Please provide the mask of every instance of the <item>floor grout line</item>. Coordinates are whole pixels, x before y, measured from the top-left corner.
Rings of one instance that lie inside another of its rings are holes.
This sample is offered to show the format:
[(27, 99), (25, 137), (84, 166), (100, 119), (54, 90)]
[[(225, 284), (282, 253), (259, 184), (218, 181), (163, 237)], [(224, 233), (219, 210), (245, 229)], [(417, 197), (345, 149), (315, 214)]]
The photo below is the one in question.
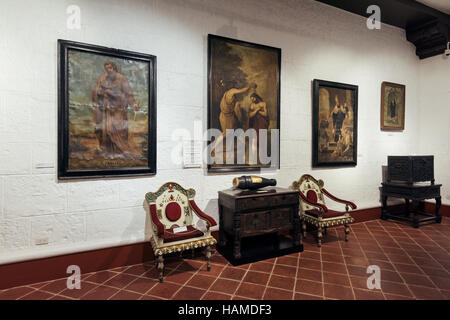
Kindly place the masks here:
[[(339, 247), (341, 251), (341, 255), (344, 261), (344, 263), (346, 270), (347, 274), (347, 278), (351, 288), (353, 296), (353, 299), (356, 300), (356, 295), (354, 291), (353, 285), (351, 281), (350, 275), (348, 269), (346, 261), (344, 257), (344, 253), (342, 247), (341, 241), (339, 241)], [(335, 229), (336, 234), (338, 238), (338, 240), (341, 240), (338, 232)], [(345, 237), (344, 240), (345, 242)], [(325, 281), (324, 279), (323, 281)], [(349, 240), (350, 242), (350, 239)]]
[[(408, 234), (407, 234), (418, 246), (422, 248), (423, 251), (429, 255), (431, 259), (432, 259), (443, 267), (445, 271), (445, 267), (441, 264), (432, 256), (428, 253), (426, 249), (422, 247), (420, 243), (418, 242)], [(436, 284), (429, 276), (426, 272), (423, 272), (423, 273), (428, 280), (435, 286), (435, 290), (436, 289), (442, 294), (441, 290), (443, 290), (436, 285)], [(423, 269), (418, 265), (414, 259), (410, 256), (411, 259), (419, 269), (423, 271)], [(424, 235), (428, 237), (429, 236), (422, 231), (421, 231)], [(436, 243), (438, 246), (440, 245)], [(406, 252), (408, 255), (408, 256), (410, 255)], [(434, 242), (431, 238), (430, 239)], [(416, 284), (415, 286), (417, 286)], [(408, 287), (409, 289), (409, 286)]]
[(15, 299), (15, 300), (19, 300), (28, 295), (37, 291), (41, 291), (40, 290), (33, 288), (34, 290), (27, 293)]
[[(178, 285), (180, 285), (180, 288), (176, 291), (173, 294), (170, 298), (171, 299), (173, 299), (179, 291), (181, 291), (182, 287), (183, 289), (187, 283), (196, 275), (200, 272), (202, 267), (204, 267), (204, 264), (202, 264), (192, 275), (189, 279), (187, 279), (181, 286), (178, 282)], [(182, 256), (183, 261), (179, 264), (178, 265), (173, 271), (168, 274), (169, 275), (173, 273), (183, 264), (184, 260), (184, 259)], [(194, 260), (194, 259), (192, 260), (197, 261), (199, 260)], [(203, 295), (200, 297), (201, 298)]]
[[(274, 269), (275, 269), (278, 259), (278, 257), (276, 257), (274, 262), (273, 263), (271, 271), (269, 275), (269, 277), (266, 283), (265, 287), (263, 291), (263, 294), (261, 299), (264, 299), (265, 294), (267, 290), (268, 285), (270, 282), (271, 277), (272, 279)], [(250, 270), (250, 267), (249, 268)], [(297, 270), (296, 271), (297, 273)]]
[[(220, 277), (226, 268), (229, 264), (230, 263), (225, 263), (227, 264), (224, 264), (222, 269), (220, 273), (215, 277), (215, 279), (205, 291), (204, 293), (200, 298), (200, 300), (204, 300), (203, 299), (210, 290), (214, 285)], [(216, 250), (215, 254), (218, 254), (218, 251)]]
[[(367, 228), (367, 224), (364, 224), (366, 228), (368, 235), (370, 233), (371, 237), (371, 241), (376, 241), (378, 246), (382, 249), (382, 248), (378, 242), (375, 235), (372, 233), (370, 231), (368, 227)], [(361, 248), (370, 266), (370, 260), (366, 253), (366, 250), (363, 249), (361, 245)], [(382, 295), (384, 300), (387, 300), (385, 295), (382, 289), (382, 285), (380, 291)], [(388, 260), (389, 258), (383, 251), (384, 257), (385, 255)], [(367, 269), (368, 265), (366, 268), (366, 273), (367, 271)], [(382, 259), (381, 261), (383, 261)]]
[[(299, 263), (300, 263), (301, 252), (298, 252), (297, 255), (297, 264), (296, 271), (293, 288), (292, 292), (292, 296), (291, 300), (295, 300), (296, 291), (296, 287), (298, 279), (298, 273), (300, 272), (299, 268), (300, 269)], [(303, 246), (303, 236), (302, 234), (300, 235), (301, 243)], [(270, 279), (269, 282), (270, 284)]]
[(236, 296), (236, 294), (238, 290), (241, 286), (244, 281), (243, 281), (245, 278), (247, 274), (250, 269), (250, 264), (248, 264), (248, 266), (245, 270), (244, 276), (243, 274), (241, 281), (240, 279), (239, 284), (236, 288), (233, 294), (232, 295), (231, 300), (233, 300)]
[[(379, 244), (376, 237), (374, 237), (374, 239), (377, 243), (385, 255), (389, 260), (390, 263), (394, 268), (396, 272), (402, 280), (403, 282), (406, 286), (409, 291), (412, 295), (413, 298), (416, 299), (416, 297), (415, 295), (409, 287), (407, 283), (403, 277), (397, 269), (390, 257), (386, 253), (382, 246)], [(369, 228), (368, 230), (372, 235), (373, 235)], [(382, 288), (381, 290), (383, 291)]]

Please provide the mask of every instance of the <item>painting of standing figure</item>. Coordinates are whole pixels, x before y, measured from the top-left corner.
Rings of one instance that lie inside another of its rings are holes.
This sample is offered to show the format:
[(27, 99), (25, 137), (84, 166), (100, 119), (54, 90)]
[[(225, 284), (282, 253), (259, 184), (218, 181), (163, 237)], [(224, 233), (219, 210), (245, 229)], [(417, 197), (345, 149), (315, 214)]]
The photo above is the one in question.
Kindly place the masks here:
[(405, 114), (405, 85), (387, 82), (383, 82), (381, 89), (381, 118), (380, 116), (382, 130), (404, 130)]
[(274, 166), (275, 162), (278, 169), (279, 154), (275, 147), (279, 146), (280, 65), (281, 59), (281, 53), (280, 49), (208, 34), (208, 129), (214, 129), (218, 133), (209, 141), (211, 149), (208, 153), (208, 171), (226, 171), (257, 170)]
[(156, 111), (155, 88), (156, 57), (149, 55), (60, 40), (59, 41), (59, 124), (59, 165), (58, 174), (61, 179), (106, 176), (154, 174), (156, 170)]
[(357, 86), (321, 80), (313, 80), (313, 148), (312, 152), (313, 158), (313, 167), (330, 166), (352, 166), (357, 164), (357, 114), (358, 88)]

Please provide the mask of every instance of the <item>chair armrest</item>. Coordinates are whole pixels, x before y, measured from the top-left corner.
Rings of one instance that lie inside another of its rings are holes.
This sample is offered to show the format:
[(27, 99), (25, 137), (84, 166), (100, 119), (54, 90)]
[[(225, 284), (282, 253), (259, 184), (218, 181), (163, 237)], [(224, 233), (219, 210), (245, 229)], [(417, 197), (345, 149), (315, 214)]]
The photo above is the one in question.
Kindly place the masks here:
[(198, 208), (194, 200), (189, 200), (191, 207), (198, 217), (203, 220), (207, 221), (207, 222), (209, 225), (209, 227), (218, 225), (217, 224), (216, 221), (211, 217)]
[(164, 233), (164, 226), (160, 221), (157, 216), (156, 210), (156, 206), (155, 204), (151, 204), (150, 206), (150, 210), (152, 222), (156, 225), (157, 229), (157, 233), (158, 237), (163, 235)]
[(341, 203), (348, 205), (353, 209), (356, 209), (357, 207), (354, 203), (346, 200), (341, 199), (336, 197), (330, 193), (324, 188), (322, 188), (322, 191), (326, 196), (335, 201)]
[(320, 203), (313, 203), (308, 200), (304, 194), (300, 191), (299, 190), (299, 194), (302, 200), (303, 201), (307, 203), (309, 205), (315, 207), (321, 212), (323, 213), (328, 211), (328, 208), (324, 205)]

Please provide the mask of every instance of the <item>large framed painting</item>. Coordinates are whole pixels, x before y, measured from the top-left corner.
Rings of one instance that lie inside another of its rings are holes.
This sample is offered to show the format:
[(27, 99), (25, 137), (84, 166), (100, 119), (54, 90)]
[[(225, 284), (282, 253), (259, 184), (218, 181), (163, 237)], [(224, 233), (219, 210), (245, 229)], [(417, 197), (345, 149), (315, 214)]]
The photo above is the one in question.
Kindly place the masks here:
[(358, 86), (321, 80), (313, 80), (313, 109), (312, 118), (313, 122), (312, 126), (313, 130), (312, 135), (313, 139), (312, 158), (313, 167), (336, 166), (356, 166), (357, 162), (357, 121), (358, 99)]
[(397, 130), (399, 131), (404, 130), (405, 120), (405, 85), (388, 82), (383, 82), (381, 88), (381, 113), (380, 117), (381, 121), (381, 130)]
[(60, 179), (142, 175), (156, 174), (156, 57), (151, 55), (62, 40), (58, 40), (58, 177)]
[(279, 169), (280, 89), (280, 79), (281, 49), (208, 34), (208, 132), (209, 136), (207, 153), (208, 171), (212, 172), (229, 171), (245, 171), (260, 170), (264, 168)]

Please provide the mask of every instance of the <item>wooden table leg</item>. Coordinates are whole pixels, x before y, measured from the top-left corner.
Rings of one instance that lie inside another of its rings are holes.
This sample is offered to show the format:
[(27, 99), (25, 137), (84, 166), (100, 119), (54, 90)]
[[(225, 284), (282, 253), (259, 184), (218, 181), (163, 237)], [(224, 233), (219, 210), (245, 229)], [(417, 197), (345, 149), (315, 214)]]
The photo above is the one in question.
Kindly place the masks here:
[(419, 220), (417, 215), (419, 208), (419, 201), (414, 200), (412, 201), (413, 213), (413, 226), (414, 228), (418, 228), (419, 226)]
[(298, 206), (296, 206), (295, 210), (294, 208), (293, 224), (293, 228), (292, 233), (294, 245), (297, 246), (301, 244), (302, 244), (301, 234), (300, 229), (301, 228), (300, 224), (300, 220), (298, 212)]
[(382, 195), (382, 211), (381, 218), (382, 220), (386, 220), (387, 218), (386, 213), (387, 215), (387, 198), (389, 198), (385, 195)]
[(441, 198), (440, 196), (436, 198), (435, 197), (436, 203), (435, 213), (436, 215), (436, 221), (437, 223), (441, 223), (442, 219), (442, 217), (439, 212), (439, 210), (441, 206)]
[(224, 223), (223, 212), (223, 208), (220, 204), (219, 207), (219, 245), (221, 246), (225, 246), (226, 244), (226, 236), (224, 230)]
[(410, 207), (409, 204), (410, 203), (409, 199), (405, 198), (404, 201), (405, 199), (405, 216), (409, 216), (410, 211), (409, 208)]
[(233, 220), (234, 226), (234, 230), (233, 249), (233, 255), (235, 259), (240, 259), (241, 257), (241, 238), (240, 229), (241, 223), (239, 214), (234, 215), (234, 222)]

